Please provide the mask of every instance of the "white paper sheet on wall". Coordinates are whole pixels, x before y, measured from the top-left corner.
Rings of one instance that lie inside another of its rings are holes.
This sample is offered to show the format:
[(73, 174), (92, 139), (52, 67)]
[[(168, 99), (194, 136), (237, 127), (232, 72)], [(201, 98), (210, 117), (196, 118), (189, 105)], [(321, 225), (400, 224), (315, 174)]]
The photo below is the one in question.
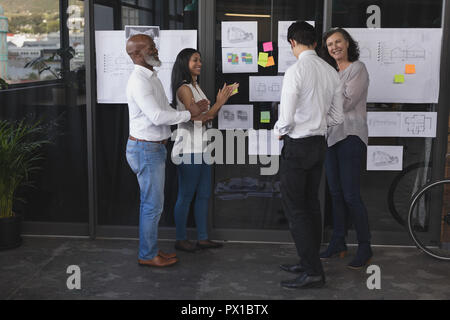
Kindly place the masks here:
[[(278, 21), (278, 47), (285, 47), (290, 48), (290, 45), (288, 41), (287, 42), (287, 37), (288, 29), (292, 23), (296, 22), (294, 21)], [(315, 26), (315, 21), (305, 21), (308, 23), (312, 25), (313, 26)]]
[(251, 129), (248, 131), (249, 143), (249, 155), (280, 155), (283, 145), (282, 141), (278, 140), (278, 136), (274, 135), (274, 130), (255, 130)]
[(273, 102), (280, 101), (283, 78), (283, 76), (249, 76), (249, 101), (258, 101)]
[(224, 105), (219, 112), (218, 117), (218, 130), (237, 129), (249, 129), (253, 128), (253, 105)]
[(403, 171), (403, 146), (367, 146), (367, 171)]
[(197, 30), (161, 30), (160, 32), (161, 42), (159, 52), (159, 57), (162, 62), (175, 62), (177, 56), (179, 52), (186, 48), (192, 48), (197, 49)]
[[(97, 69), (97, 96), (98, 103), (119, 104), (127, 104), (126, 88), (129, 77), (134, 68), (133, 63), (126, 52), (126, 44), (125, 31), (121, 30), (117, 31), (96, 31), (96, 47)], [(158, 72), (158, 76), (162, 82), (167, 96), (170, 102), (172, 96), (170, 86), (170, 81), (173, 64), (178, 53), (186, 47), (193, 47), (195, 50), (197, 46), (197, 30), (160, 30), (160, 45), (162, 50), (159, 54), (160, 60), (163, 62), (161, 67), (156, 69)], [(176, 44), (171, 43), (175, 39), (181, 43)], [(168, 50), (172, 50), (169, 54)]]
[(227, 47), (234, 48), (238, 47), (245, 48), (253, 47), (251, 48), (257, 48), (258, 27), (257, 21), (223, 21), (221, 25), (222, 29), (221, 36), (222, 34), (222, 47)]
[(360, 52), (360, 60), (366, 64), (370, 79), (368, 102), (381, 103), (437, 103), (439, 92), (439, 79), (442, 32), (440, 28), (415, 29), (395, 28), (370, 29), (364, 28), (349, 28), (346, 29), (359, 44)]
[(126, 52), (125, 43), (126, 45), (125, 35), (125, 31), (96, 31), (95, 39), (96, 43), (97, 90), (97, 103), (120, 104), (127, 103), (126, 90), (126, 86), (129, 77), (134, 68), (134, 64)]
[(367, 112), (367, 120), (369, 132), (369, 137), (436, 137), (437, 117), (437, 112)]
[(158, 77), (161, 81), (165, 92), (169, 102), (170, 103), (172, 102), (172, 98), (171, 83), (171, 76), (174, 63), (172, 62), (162, 62), (161, 67), (154, 69), (157, 71), (157, 75)]
[(437, 121), (437, 112), (402, 112), (401, 137), (436, 137)]
[(289, 67), (293, 65), (297, 60), (297, 59), (294, 55), (290, 47), (279, 47), (278, 50), (278, 72), (281, 73), (285, 73)]
[(223, 73), (258, 73), (258, 63), (257, 65), (258, 55), (257, 48), (256, 47), (252, 48), (222, 48), (222, 65)]

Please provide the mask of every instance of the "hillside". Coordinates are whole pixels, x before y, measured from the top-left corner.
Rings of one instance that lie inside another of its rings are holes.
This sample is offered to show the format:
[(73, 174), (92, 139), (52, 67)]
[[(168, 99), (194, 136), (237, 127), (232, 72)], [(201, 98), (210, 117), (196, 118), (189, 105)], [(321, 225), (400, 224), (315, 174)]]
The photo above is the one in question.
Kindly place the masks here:
[(59, 11), (59, 0), (0, 0), (0, 5), (4, 8), (5, 12), (5, 16), (10, 17), (18, 15), (37, 14), (50, 13)]

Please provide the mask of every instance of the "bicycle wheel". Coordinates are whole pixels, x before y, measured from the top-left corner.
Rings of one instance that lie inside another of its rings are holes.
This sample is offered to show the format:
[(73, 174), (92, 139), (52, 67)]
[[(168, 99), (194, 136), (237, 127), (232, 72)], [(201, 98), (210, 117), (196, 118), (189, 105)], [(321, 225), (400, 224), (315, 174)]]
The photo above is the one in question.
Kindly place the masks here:
[[(432, 257), (442, 260), (450, 261), (450, 217), (448, 216), (450, 211), (450, 180), (440, 180), (426, 185), (422, 188), (412, 197), (408, 215), (408, 231), (416, 246)], [(426, 220), (426, 226), (423, 225)]]
[(394, 179), (391, 184), (388, 193), (388, 204), (389, 210), (393, 218), (402, 226), (406, 226), (409, 206), (412, 195), (429, 181), (428, 177), (430, 176), (431, 172), (432, 163), (429, 163), (426, 167), (425, 162), (419, 162), (408, 166), (398, 175)]

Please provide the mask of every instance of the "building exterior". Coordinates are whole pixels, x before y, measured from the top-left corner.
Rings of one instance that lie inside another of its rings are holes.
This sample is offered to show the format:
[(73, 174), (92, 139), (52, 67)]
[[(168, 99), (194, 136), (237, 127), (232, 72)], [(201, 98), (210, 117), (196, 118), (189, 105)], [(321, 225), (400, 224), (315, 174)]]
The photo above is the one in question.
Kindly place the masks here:
[[(41, 172), (34, 177), (38, 188), (20, 190), (28, 204), (18, 204), (17, 210), (25, 216), (24, 233), (137, 238), (139, 195), (135, 177), (127, 165), (124, 153), (128, 134), (128, 112), (126, 104), (97, 104), (96, 30), (123, 30), (125, 25), (156, 25), (162, 30), (197, 30), (199, 50), (202, 54), (203, 66), (200, 84), (211, 101), (224, 82), (240, 82), (239, 92), (228, 104), (253, 105), (255, 129), (270, 129), (277, 117), (278, 101), (250, 101), (249, 78), (253, 76), (282, 76), (278, 60), (282, 47), (278, 37), (279, 22), (299, 20), (314, 21), (319, 39), (323, 32), (333, 27), (354, 28), (368, 28), (368, 23), (377, 18), (381, 28), (436, 30), (443, 31), (439, 65), (439, 97), (435, 103), (368, 103), (368, 112), (436, 112), (436, 137), (371, 137), (368, 145), (403, 146), (403, 167), (397, 171), (363, 171), (362, 176), (362, 196), (368, 207), (374, 244), (411, 244), (403, 225), (410, 197), (425, 182), (445, 177), (450, 96), (449, 44), (450, 6), (446, 0), (414, 0), (378, 1), (380, 16), (372, 17), (370, 1), (259, 0), (243, 2), (236, 0), (150, 0), (146, 1), (54, 0), (61, 20), (59, 33), (49, 38), (42, 34), (34, 35), (37, 41), (24, 41), (29, 35), (14, 35), (15, 45), (9, 47), (9, 64), (20, 78), (6, 90), (0, 91), (0, 119), (46, 119), (53, 144), (47, 148)], [(281, 207), (278, 176), (262, 177), (259, 173), (262, 165), (219, 165), (214, 166), (213, 189), (210, 205), (210, 236), (216, 239), (264, 241), (290, 241), (287, 222)], [(259, 52), (264, 42), (273, 42), (276, 67), (259, 69), (257, 73), (227, 73), (223, 70), (221, 25), (230, 22), (257, 21)], [(37, 54), (36, 47), (43, 56), (50, 42), (53, 50), (75, 48), (75, 57), (63, 54), (50, 64), (63, 71), (61, 79), (29, 79), (29, 72), (19, 58)], [(175, 234), (173, 212), (177, 190), (176, 166), (168, 160), (166, 175), (165, 208), (160, 224), (162, 238), (173, 238)], [(329, 240), (332, 223), (330, 201), (324, 178), (321, 188), (325, 230), (324, 241)], [(438, 218), (429, 231), (432, 237), (449, 236), (448, 226)], [(8, 57), (6, 42), (7, 25), (2, 27), (0, 18), (0, 36), (5, 46), (0, 57)], [(74, 22), (84, 26), (84, 34), (70, 29)], [(261, 113), (270, 114), (268, 123), (258, 118)], [(368, 48), (362, 47), (362, 55), (372, 54)], [(191, 216), (188, 222), (190, 227), (196, 227)], [(445, 205), (438, 208), (444, 216)], [(350, 242), (356, 240), (350, 231)], [(425, 58), (420, 53), (415, 59)]]
[(7, 74), (8, 56), (8, 46), (7, 41), (8, 25), (8, 21), (7, 17), (3, 16), (4, 12), (3, 8), (0, 5), (0, 78), (6, 78)]

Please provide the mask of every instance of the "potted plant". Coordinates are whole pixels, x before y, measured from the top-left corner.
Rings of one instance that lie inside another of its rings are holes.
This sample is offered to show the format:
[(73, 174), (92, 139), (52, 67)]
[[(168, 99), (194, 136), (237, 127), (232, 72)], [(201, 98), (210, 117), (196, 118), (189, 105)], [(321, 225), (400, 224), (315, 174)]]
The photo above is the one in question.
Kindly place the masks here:
[(2, 78), (0, 78), (0, 90), (7, 89), (8, 87), (8, 83)]
[(43, 145), (49, 142), (42, 139), (44, 129), (39, 122), (32, 124), (27, 124), (23, 121), (17, 122), (12, 122), (5, 120), (0, 120), (0, 250), (15, 248), (21, 244), (21, 216), (13, 211), (14, 201), (21, 200), (16, 197), (16, 192), (19, 187), (32, 185), (30, 178), (30, 174), (38, 169), (37, 164), (42, 158), (40, 151)]

